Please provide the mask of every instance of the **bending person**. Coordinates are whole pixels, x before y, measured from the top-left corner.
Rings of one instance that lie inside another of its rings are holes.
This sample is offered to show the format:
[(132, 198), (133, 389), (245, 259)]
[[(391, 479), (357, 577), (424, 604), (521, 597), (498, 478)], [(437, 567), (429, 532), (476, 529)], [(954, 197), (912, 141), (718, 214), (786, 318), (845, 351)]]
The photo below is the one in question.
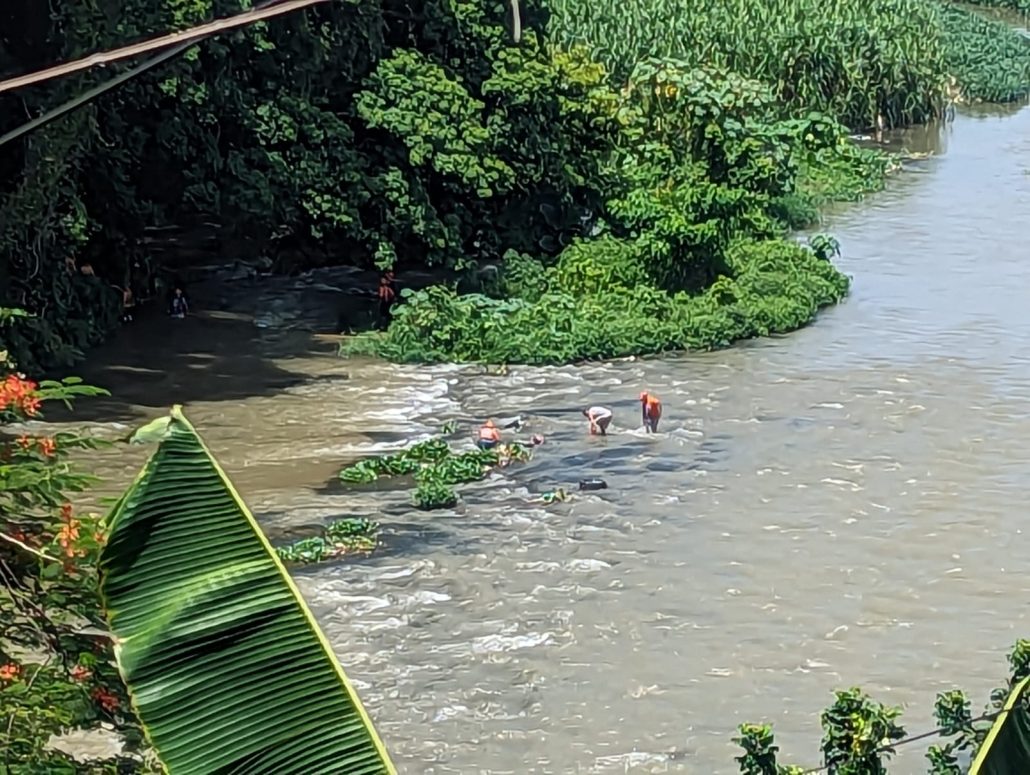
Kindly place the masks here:
[(613, 414), (611, 410), (605, 407), (597, 406), (582, 410), (583, 415), (589, 420), (589, 431), (591, 435), (606, 435), (606, 431), (613, 418)]
[(481, 449), (486, 450), (496, 448), (501, 441), (501, 435), (493, 420), (487, 420), (485, 424), (479, 429), (479, 437), (476, 445)]

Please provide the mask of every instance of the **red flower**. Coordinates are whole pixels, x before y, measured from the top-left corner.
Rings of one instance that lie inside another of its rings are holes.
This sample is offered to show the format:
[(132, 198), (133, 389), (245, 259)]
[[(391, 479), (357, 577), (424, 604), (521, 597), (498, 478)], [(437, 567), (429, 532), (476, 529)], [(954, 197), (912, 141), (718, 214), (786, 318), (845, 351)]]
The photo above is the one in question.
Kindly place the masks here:
[(44, 456), (51, 456), (55, 454), (57, 445), (55, 440), (51, 438), (42, 438), (38, 441), (40, 450)]
[(66, 522), (70, 522), (73, 512), (73, 506), (69, 503), (64, 503), (61, 507), (61, 518)]
[(91, 693), (92, 698), (107, 712), (112, 712), (118, 709), (120, 703), (117, 697), (102, 687), (97, 687)]
[(92, 671), (82, 665), (75, 665), (70, 672), (72, 679), (79, 682), (87, 681), (92, 675)]
[(38, 387), (36, 383), (22, 378), (18, 375), (10, 374), (0, 384), (0, 411), (9, 410), (19, 411), (25, 415), (31, 417), (37, 413), (40, 406), (40, 399), (34, 394)]
[(17, 439), (17, 443), (23, 450), (27, 451), (31, 448), (32, 444), (32, 439), (26, 435), (22, 435)]
[(0, 667), (0, 681), (12, 681), (19, 677), (21, 671), (19, 665), (12, 663), (8, 663)]

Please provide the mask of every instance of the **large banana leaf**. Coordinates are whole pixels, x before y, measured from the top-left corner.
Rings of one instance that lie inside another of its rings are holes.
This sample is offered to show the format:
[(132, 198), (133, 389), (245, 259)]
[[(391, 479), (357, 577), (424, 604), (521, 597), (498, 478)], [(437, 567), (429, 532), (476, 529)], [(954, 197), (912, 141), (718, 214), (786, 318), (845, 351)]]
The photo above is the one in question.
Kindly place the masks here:
[(111, 514), (109, 540), (101, 558), (101, 590), (115, 645), (117, 663), (151, 743), (170, 775), (295, 775), (394, 773), (395, 769), (358, 698), (297, 589), (261, 529), (178, 406), (169, 417), (146, 426), (133, 440), (159, 440), (158, 448)]
[(969, 771), (970, 775), (1014, 775), (1018, 773), (1030, 773), (1030, 712), (1026, 708), (1027, 696), (1030, 691), (1030, 678), (1024, 678), (1014, 686), (1000, 713), (994, 722)]

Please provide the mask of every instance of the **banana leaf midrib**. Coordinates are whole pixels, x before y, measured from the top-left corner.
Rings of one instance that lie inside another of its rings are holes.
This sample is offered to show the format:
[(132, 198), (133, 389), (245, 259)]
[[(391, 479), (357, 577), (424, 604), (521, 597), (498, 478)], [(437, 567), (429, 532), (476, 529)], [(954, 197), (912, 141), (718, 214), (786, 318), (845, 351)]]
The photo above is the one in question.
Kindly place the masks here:
[(305, 775), (317, 773), (396, 773), (384, 747), (336, 657), (270, 543), (194, 429), (176, 408), (156, 452), (111, 515), (111, 539), (102, 556), (102, 591), (116, 645), (118, 663), (148, 737), (171, 775), (234, 772), (243, 775)]

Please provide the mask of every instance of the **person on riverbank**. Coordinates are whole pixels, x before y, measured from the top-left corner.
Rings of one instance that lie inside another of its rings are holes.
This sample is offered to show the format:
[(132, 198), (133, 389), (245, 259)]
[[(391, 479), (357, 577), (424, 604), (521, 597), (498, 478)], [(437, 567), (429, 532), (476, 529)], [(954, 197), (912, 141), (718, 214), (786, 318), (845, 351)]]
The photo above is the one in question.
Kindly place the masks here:
[(393, 271), (389, 270), (381, 276), (377, 293), (379, 304), (379, 313), (380, 323), (383, 327), (388, 326), (392, 319), (392, 309), (397, 297), (397, 289)]
[(493, 420), (487, 420), (479, 430), (479, 437), (476, 445), (481, 449), (486, 450), (493, 449), (499, 445), (501, 441), (501, 435)]
[(646, 391), (642, 391), (639, 396), (642, 410), (642, 421), (648, 433), (657, 433), (659, 421), (662, 413), (662, 405), (658, 397)]
[(606, 436), (607, 429), (613, 418), (613, 413), (609, 408), (600, 406), (594, 406), (583, 410), (583, 415), (588, 419), (589, 425), (589, 433), (592, 435), (599, 435)]

